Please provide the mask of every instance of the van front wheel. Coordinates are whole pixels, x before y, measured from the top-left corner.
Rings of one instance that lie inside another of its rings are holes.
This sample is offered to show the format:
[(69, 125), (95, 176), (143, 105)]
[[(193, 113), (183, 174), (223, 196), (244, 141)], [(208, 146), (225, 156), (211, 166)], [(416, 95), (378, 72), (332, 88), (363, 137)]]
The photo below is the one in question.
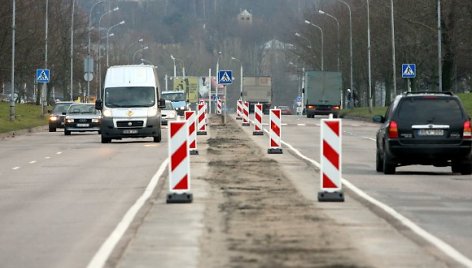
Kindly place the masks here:
[(111, 138), (103, 137), (105, 136), (101, 135), (101, 143), (110, 143), (111, 142)]

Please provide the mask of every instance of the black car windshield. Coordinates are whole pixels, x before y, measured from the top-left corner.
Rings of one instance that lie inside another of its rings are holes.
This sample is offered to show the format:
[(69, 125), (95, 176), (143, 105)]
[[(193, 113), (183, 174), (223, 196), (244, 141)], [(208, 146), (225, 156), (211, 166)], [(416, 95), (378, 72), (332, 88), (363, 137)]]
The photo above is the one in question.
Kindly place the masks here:
[(162, 94), (162, 98), (166, 100), (175, 101), (185, 101), (185, 94), (182, 92), (176, 92), (174, 93), (168, 93)]
[(400, 121), (408, 122), (412, 124), (423, 124), (434, 123), (449, 124), (453, 120), (458, 118), (462, 119), (463, 117), (461, 109), (458, 102), (451, 98), (436, 98), (411, 98), (402, 102), (398, 110), (398, 116)]
[(82, 104), (74, 104), (70, 106), (68, 110), (68, 114), (96, 114), (99, 112), (96, 110), (94, 105)]
[(111, 108), (128, 107), (151, 107), (155, 105), (155, 88), (151, 87), (115, 87), (111, 88), (105, 88), (104, 102), (106, 106)]
[(64, 103), (60, 104), (56, 104), (53, 110), (53, 113), (57, 114), (61, 114), (67, 112), (68, 108), (71, 106), (71, 103)]

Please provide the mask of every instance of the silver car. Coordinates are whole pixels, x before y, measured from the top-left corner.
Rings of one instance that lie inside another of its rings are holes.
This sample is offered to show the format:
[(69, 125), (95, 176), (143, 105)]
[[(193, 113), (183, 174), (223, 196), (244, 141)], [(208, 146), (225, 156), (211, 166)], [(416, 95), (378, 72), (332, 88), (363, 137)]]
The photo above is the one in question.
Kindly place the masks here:
[(76, 132), (97, 131), (100, 135), (101, 112), (95, 109), (95, 105), (86, 103), (74, 103), (68, 108), (64, 121), (64, 135), (71, 135), (71, 132)]

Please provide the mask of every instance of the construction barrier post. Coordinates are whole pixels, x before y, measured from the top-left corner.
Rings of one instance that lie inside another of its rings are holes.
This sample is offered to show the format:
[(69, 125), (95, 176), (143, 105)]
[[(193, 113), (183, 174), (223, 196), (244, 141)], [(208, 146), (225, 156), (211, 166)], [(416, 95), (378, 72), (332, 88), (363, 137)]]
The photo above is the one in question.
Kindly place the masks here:
[(249, 102), (243, 102), (243, 115), (242, 113), (243, 119), (242, 126), (250, 126), (249, 119)]
[(279, 109), (270, 109), (269, 117), (270, 123), (269, 147), (268, 152), (270, 154), (282, 154), (283, 152), (281, 146), (281, 110)]
[(217, 114), (221, 115), (222, 113), (222, 102), (220, 98), (218, 98), (217, 101)]
[(330, 117), (330, 119), (322, 119), (321, 122), (320, 147), (321, 151), (320, 156), (320, 162), (321, 166), (320, 171), (321, 190), (318, 194), (318, 202), (344, 202), (344, 195), (342, 191), (341, 179), (342, 175), (342, 150), (341, 146), (342, 142), (341, 139), (342, 127), (341, 120)]
[(189, 151), (187, 139), (188, 139), (188, 129), (185, 121), (177, 121), (173, 122), (169, 122), (169, 159), (170, 157), (169, 166), (169, 192), (167, 195), (167, 203), (191, 203), (193, 199), (193, 195), (190, 192), (190, 170)]
[(262, 123), (263, 113), (262, 108), (263, 110), (263, 105), (258, 103), (254, 105), (254, 128), (253, 135), (263, 135), (264, 133), (262, 127)]
[(196, 134), (197, 133), (196, 128), (196, 120), (195, 111), (185, 111), (185, 119), (187, 123), (188, 131), (188, 139), (190, 155), (198, 155), (197, 143)]
[(241, 120), (242, 118), (242, 101), (240, 98), (237, 102), (237, 113), (236, 120)]
[(205, 107), (206, 106), (204, 102), (200, 102), (198, 105), (198, 115), (197, 113), (198, 128), (197, 135), (207, 135), (206, 125), (207, 126)]

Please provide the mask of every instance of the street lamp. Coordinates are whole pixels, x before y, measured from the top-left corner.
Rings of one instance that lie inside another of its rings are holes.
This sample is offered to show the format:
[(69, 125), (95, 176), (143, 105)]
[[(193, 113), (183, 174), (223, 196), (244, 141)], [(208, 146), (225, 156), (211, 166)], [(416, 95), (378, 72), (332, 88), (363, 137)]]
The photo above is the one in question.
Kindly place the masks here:
[[(90, 67), (94, 65), (92, 64), (91, 63), (90, 51), (91, 49), (91, 27), (92, 29), (91, 22), (91, 17), (93, 9), (99, 4), (104, 2), (106, 1), (102, 0), (94, 4), (90, 9), (89, 16), (88, 21), (89, 19), (88, 28), (88, 44), (87, 48), (88, 50), (87, 69), (86, 71), (90, 71), (92, 70), (88, 70), (88, 68), (92, 68)], [(90, 95), (90, 79), (87, 79), (87, 99)]]
[(302, 39), (303, 39), (309, 43), (309, 45), (307, 45), (307, 48), (312, 49), (312, 45), (310, 40), (307, 38), (306, 38), (297, 32), (296, 31), (295, 36), (296, 36)]
[(369, 109), (369, 113), (372, 113), (372, 108), (373, 104), (372, 99), (372, 95), (371, 68), (371, 55), (370, 28), (370, 7), (369, 0), (366, 0), (367, 4), (367, 13), (368, 37), (368, 87)]
[(109, 67), (109, 42), (110, 30), (111, 30), (116, 27), (120, 25), (126, 24), (125, 23), (125, 21), (123, 20), (118, 23), (108, 28), (107, 32), (106, 45), (106, 57), (107, 67)]
[(71, 35), (70, 40), (71, 38), (70, 51), (70, 87), (71, 93), (70, 91), (71, 100), (72, 102), (73, 98), (73, 46), (74, 40), (73, 36), (74, 28), (74, 16), (75, 4), (76, 0), (72, 0), (71, 22), (71, 28), (70, 32)]
[(238, 58), (232, 57), (231, 58), (231, 59), (239, 62), (240, 64), (240, 97), (242, 100), (243, 90), (243, 67), (242, 63)]
[(390, 94), (391, 96), (392, 97), (396, 95), (396, 66), (395, 45), (395, 36), (394, 17), (394, 9), (393, 0), (390, 0), (391, 4), (391, 24), (392, 44), (392, 58), (393, 84), (393, 90), (394, 94)]
[(349, 14), (349, 23), (350, 41), (350, 88), (352, 92), (353, 90), (353, 60), (352, 41), (352, 16), (351, 9), (350, 5), (345, 2), (344, 0), (337, 0), (340, 2), (344, 4), (348, 8)]
[(100, 27), (101, 21), (103, 18), (103, 17), (112, 12), (118, 11), (119, 9), (119, 7), (115, 7), (114, 9), (108, 11), (101, 15), (101, 16), (98, 23), (99, 34), (98, 51), (98, 75), (99, 82), (98, 95), (100, 99), (101, 97), (101, 48), (100, 50), (101, 42), (101, 36)]
[(15, 43), (16, 23), (16, 4), (15, 0), (13, 0), (12, 5), (12, 53), (11, 74), (11, 85), (10, 106), (10, 121), (15, 121), (15, 116), (16, 118), (15, 111), (14, 88), (15, 78)]
[(335, 20), (335, 21), (337, 25), (337, 70), (339, 73), (340, 69), (340, 46), (339, 29), (339, 22), (337, 18), (330, 14), (321, 10), (319, 10), (319, 13), (323, 15), (325, 15)]
[(133, 62), (134, 62), (136, 54), (140, 51), (146, 50), (150, 48), (147, 46), (144, 47), (139, 49), (134, 52), (133, 57)]
[(305, 23), (315, 27), (320, 30), (321, 34), (321, 70), (324, 71), (324, 40), (323, 31), (321, 27), (315, 24), (314, 24), (308, 20), (305, 20)]
[(176, 60), (174, 56), (171, 54), (170, 56), (173, 61), (173, 81), (175, 81), (176, 77), (176, 67), (175, 60)]

